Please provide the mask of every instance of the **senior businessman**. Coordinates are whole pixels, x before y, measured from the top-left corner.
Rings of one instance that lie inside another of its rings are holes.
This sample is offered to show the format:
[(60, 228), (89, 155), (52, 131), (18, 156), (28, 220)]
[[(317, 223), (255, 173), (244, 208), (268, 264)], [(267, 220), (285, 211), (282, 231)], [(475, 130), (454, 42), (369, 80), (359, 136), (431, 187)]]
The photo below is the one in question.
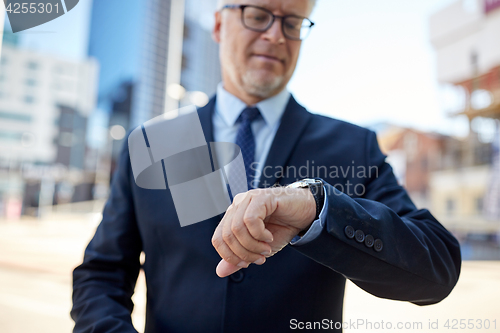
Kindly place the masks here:
[(348, 278), (367, 292), (380, 297), (426, 305), (439, 302), (449, 294), (458, 280), (461, 263), (458, 241), (426, 210), (416, 208), (403, 188), (399, 185), (378, 146), (375, 134), (369, 130), (341, 121), (309, 113), (286, 89), (296, 65), (302, 41), (314, 25), (308, 18), (314, 5), (312, 0), (222, 0), (215, 15), (213, 38), (220, 46), (220, 60), (223, 80), (207, 105), (197, 110), (207, 142), (233, 142), (241, 147), (249, 188), (259, 187), (237, 195), (225, 214), (190, 226), (180, 227), (170, 190), (145, 190), (134, 183), (127, 146), (123, 149), (101, 223), (86, 250), (83, 262), (74, 272), (72, 317), (75, 321), (75, 332), (135, 332), (130, 316), (133, 306), (131, 298), (141, 265), (139, 259), (141, 252), (145, 253), (144, 269), (147, 283), (146, 332), (285, 332), (294, 328), (293, 323), (324, 321), (341, 322), (345, 282)]

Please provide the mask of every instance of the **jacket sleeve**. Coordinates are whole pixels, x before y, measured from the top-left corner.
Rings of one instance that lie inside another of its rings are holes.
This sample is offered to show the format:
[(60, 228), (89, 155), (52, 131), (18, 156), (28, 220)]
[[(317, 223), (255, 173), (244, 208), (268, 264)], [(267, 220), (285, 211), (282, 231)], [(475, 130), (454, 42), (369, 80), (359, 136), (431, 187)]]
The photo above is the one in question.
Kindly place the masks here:
[[(449, 294), (457, 282), (460, 273), (461, 263), (460, 247), (457, 240), (425, 209), (417, 210), (405, 190), (398, 184), (390, 166), (378, 146), (375, 133), (369, 131), (366, 141), (366, 168), (374, 173), (363, 183), (364, 196), (354, 199), (328, 184), (324, 184), (327, 198), (326, 219), (321, 223), (321, 231), (312, 240), (291, 246), (305, 255), (343, 275), (364, 290), (376, 296), (389, 299), (409, 301), (418, 305), (426, 305), (439, 302)], [(358, 186), (357, 193), (361, 191)], [(353, 233), (358, 233), (357, 238)]]
[(139, 256), (142, 250), (142, 244), (135, 218), (134, 208), (131, 191), (131, 170), (127, 144), (125, 144), (120, 156), (118, 169), (113, 178), (110, 195), (103, 212), (103, 218), (94, 236), (85, 251), (83, 263), (73, 271), (73, 305), (71, 316), (75, 322), (74, 332), (136, 332), (132, 324), (131, 315), (133, 304), (131, 299), (135, 286), (140, 268)]

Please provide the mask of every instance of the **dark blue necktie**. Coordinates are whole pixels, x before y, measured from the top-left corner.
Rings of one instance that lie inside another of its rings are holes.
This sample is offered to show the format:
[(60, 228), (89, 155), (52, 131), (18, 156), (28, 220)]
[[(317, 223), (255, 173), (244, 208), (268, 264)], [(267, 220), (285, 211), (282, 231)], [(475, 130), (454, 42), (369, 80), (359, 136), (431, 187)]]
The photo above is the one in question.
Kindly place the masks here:
[(251, 166), (254, 161), (255, 155), (255, 141), (253, 133), (251, 127), (252, 122), (257, 119), (260, 115), (258, 108), (254, 107), (248, 107), (243, 110), (238, 119), (240, 122), (240, 124), (235, 143), (240, 147), (244, 163), (247, 178), (248, 190), (253, 188), (252, 184), (256, 185), (256, 182), (253, 182), (254, 178), (255, 170), (255, 166), (252, 168)]

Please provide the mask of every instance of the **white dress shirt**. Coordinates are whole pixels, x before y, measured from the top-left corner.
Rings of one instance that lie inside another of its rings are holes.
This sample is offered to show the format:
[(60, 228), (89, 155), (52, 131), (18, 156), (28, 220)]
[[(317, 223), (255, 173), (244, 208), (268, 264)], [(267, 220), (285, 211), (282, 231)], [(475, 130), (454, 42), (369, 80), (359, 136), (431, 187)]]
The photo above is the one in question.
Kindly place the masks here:
[[(259, 110), (262, 116), (252, 122), (251, 126), (255, 141), (255, 152), (254, 161), (257, 162), (255, 174), (256, 179), (259, 179), (271, 146), (279, 126), (283, 114), (290, 97), (290, 93), (285, 89), (278, 94), (260, 102), (255, 105)], [(239, 126), (238, 119), (241, 113), (247, 106), (244, 102), (225, 90), (221, 81), (217, 88), (217, 95), (213, 119), (213, 129), (215, 142), (235, 142)]]

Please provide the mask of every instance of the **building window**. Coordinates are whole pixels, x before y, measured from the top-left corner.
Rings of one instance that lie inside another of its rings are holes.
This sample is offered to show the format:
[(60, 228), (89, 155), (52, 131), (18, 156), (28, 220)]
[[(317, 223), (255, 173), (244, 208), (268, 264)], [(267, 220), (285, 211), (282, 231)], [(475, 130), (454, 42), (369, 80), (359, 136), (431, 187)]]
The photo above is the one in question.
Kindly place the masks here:
[(186, 57), (183, 53), (181, 63), (181, 69), (183, 70), (187, 69), (188, 65), (188, 60), (187, 55)]
[(7, 112), (1, 112), (0, 110), (0, 119), (11, 120), (23, 122), (31, 122), (33, 116), (29, 115), (17, 113)]
[(38, 69), (39, 66), (38, 63), (37, 63), (33, 61), (29, 61), (26, 65), (28, 69), (34, 70)]
[(3, 131), (1, 132), (0, 133), (0, 140), (5, 141), (21, 141), (22, 137), (22, 133), (8, 132)]
[(454, 212), (455, 208), (455, 200), (450, 198), (446, 200), (446, 211), (448, 214), (452, 214)]
[(407, 155), (408, 161), (411, 162), (414, 160), (417, 154), (418, 142), (418, 138), (416, 134), (412, 132), (410, 132), (405, 135), (403, 141), (404, 149)]
[(477, 197), (475, 201), (476, 212), (481, 213), (483, 211), (484, 201), (483, 197)]
[(69, 113), (63, 112), (62, 112), (60, 116), (59, 125), (62, 128), (70, 129), (73, 128), (73, 115)]
[(428, 162), (427, 158), (423, 157), (425, 158), (422, 158), (421, 163), (421, 169), (425, 171), (429, 170), (428, 169)]
[(33, 78), (29, 78), (25, 80), (25, 84), (28, 86), (36, 86), (37, 83), (36, 80), (32, 79)]
[(28, 95), (24, 97), (24, 102), (27, 104), (33, 104), (35, 100), (33, 96)]

